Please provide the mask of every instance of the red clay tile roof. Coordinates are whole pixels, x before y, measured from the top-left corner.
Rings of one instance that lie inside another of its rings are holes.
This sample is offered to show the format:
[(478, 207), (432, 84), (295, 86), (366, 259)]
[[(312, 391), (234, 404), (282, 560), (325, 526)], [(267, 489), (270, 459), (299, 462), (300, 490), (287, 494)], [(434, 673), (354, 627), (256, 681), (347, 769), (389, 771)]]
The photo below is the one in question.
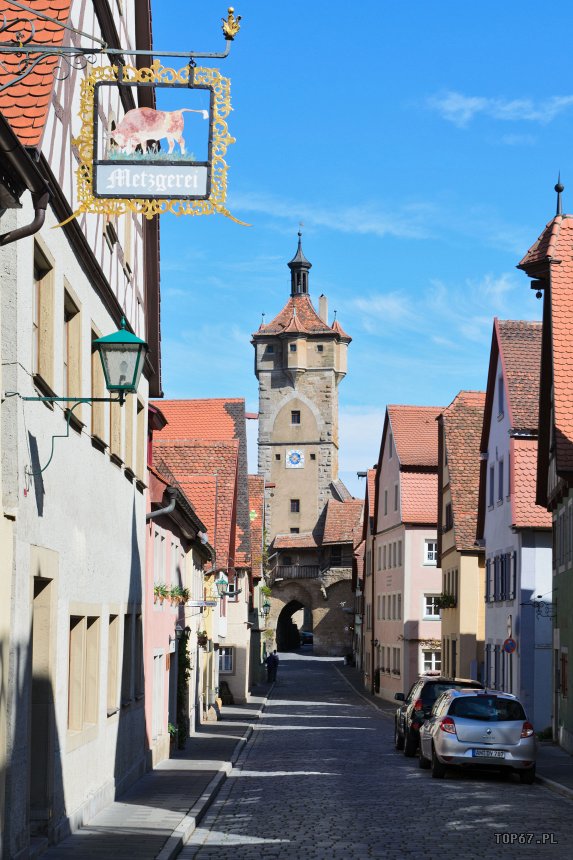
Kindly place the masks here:
[(263, 562), (264, 510), (264, 477), (260, 475), (248, 475), (249, 497), (249, 512), (251, 528), (250, 529), (252, 560), (252, 573), (255, 578), (261, 578), (263, 574)]
[(154, 461), (159, 465), (163, 462), (175, 477), (200, 518), (207, 528), (209, 541), (216, 551), (216, 566), (235, 567), (235, 535), (237, 479), (239, 444), (238, 440), (212, 441), (163, 439), (159, 433), (159, 438), (153, 438)]
[(513, 485), (511, 489), (511, 500), (512, 526), (519, 528), (551, 528), (552, 522), (552, 516), (544, 507), (535, 504), (536, 488), (537, 454), (538, 444), (537, 439), (516, 438), (511, 440), (511, 452)]
[(406, 471), (400, 473), (401, 501), (401, 521), (408, 524), (422, 524), (433, 525), (437, 523), (437, 509), (438, 477), (436, 473)]
[(455, 542), (457, 550), (475, 550), (479, 489), (480, 467), (480, 445), (484, 414), (485, 392), (461, 391), (444, 411), (442, 417), (449, 475)]
[(309, 548), (316, 549), (318, 545), (313, 533), (300, 533), (298, 534), (277, 534), (272, 543), (273, 549), (288, 549)]
[[(51, 57), (40, 62), (28, 76), (0, 93), (0, 110), (11, 126), (24, 146), (39, 148), (47, 118), (54, 81), (54, 70), (60, 60), (56, 57)], [(50, 45), (61, 45), (64, 39), (65, 30), (57, 24), (39, 18), (34, 18), (35, 34), (32, 42)], [(42, 12), (62, 22), (67, 23), (72, 0), (28, 0), (28, 5), (38, 12)], [(14, 55), (2, 55), (1, 61), (7, 69), (2, 71), (3, 80), (18, 74), (19, 59)], [(0, 19), (4, 14), (9, 20), (21, 17), (26, 18), (26, 13), (14, 6), (7, 0), (0, 0)], [(4, 37), (3, 41), (10, 41)]]
[(339, 338), (350, 339), (343, 331), (340, 326), (336, 329), (335, 324), (331, 327), (321, 319), (315, 310), (308, 294), (298, 294), (289, 297), (287, 303), (276, 317), (267, 324), (262, 324), (253, 336), (268, 334), (275, 335), (290, 331), (311, 334), (333, 335)]
[(240, 398), (222, 398), (218, 399), (197, 399), (163, 400), (151, 401), (152, 405), (160, 409), (168, 422), (167, 426), (161, 431), (161, 439), (176, 439), (187, 438), (210, 440), (225, 440), (237, 438), (236, 416), (231, 404), (244, 404), (244, 400)]
[(537, 433), (538, 423), (539, 393), (541, 357), (542, 322), (510, 321), (503, 321), (495, 319), (494, 324), (498, 333), (502, 364), (508, 397), (508, 405), (511, 427), (522, 430), (529, 429)]
[(375, 502), (376, 480), (376, 468), (372, 468), (367, 471), (368, 502), (369, 506), (368, 514), (371, 518), (374, 516)]
[(526, 271), (530, 268), (540, 263), (554, 258), (559, 240), (559, 236), (563, 220), (570, 216), (555, 216), (546, 226), (543, 232), (537, 240), (530, 248), (520, 262), (517, 267)]
[(438, 431), (436, 419), (444, 407), (429, 406), (390, 405), (387, 408), (395, 446), (401, 467), (408, 466), (422, 466), (437, 467), (438, 461)]
[(243, 398), (220, 398), (218, 399), (190, 399), (153, 401), (153, 405), (160, 408), (168, 423), (155, 438), (163, 440), (168, 439), (211, 441), (237, 440), (239, 444), (239, 458), (235, 538), (237, 544), (231, 555), (234, 559), (234, 563), (240, 566), (249, 566), (251, 557), (249, 507), (248, 498), (245, 406)]
[[(548, 358), (548, 365), (543, 371), (553, 376), (556, 467), (558, 473), (573, 472), (573, 352), (571, 346), (571, 332), (573, 317), (573, 217), (569, 215), (555, 216), (546, 229), (543, 239), (524, 257), (519, 266), (532, 276), (542, 274), (545, 278), (550, 277), (550, 293), (544, 299), (544, 313), (550, 312), (550, 322), (552, 362)], [(538, 477), (537, 493), (544, 497), (547, 477), (539, 472)], [(540, 463), (546, 460), (548, 452), (539, 450)], [(549, 415), (545, 415), (543, 420), (549, 421)], [(550, 305), (546, 304), (550, 297)]]
[(352, 338), (344, 331), (337, 319), (335, 319), (331, 327), (333, 331), (340, 335), (341, 339), (351, 342)]
[(358, 499), (353, 499), (342, 502), (330, 499), (327, 504), (322, 544), (345, 543), (352, 543), (355, 547), (361, 539), (362, 529), (362, 518), (364, 502)]

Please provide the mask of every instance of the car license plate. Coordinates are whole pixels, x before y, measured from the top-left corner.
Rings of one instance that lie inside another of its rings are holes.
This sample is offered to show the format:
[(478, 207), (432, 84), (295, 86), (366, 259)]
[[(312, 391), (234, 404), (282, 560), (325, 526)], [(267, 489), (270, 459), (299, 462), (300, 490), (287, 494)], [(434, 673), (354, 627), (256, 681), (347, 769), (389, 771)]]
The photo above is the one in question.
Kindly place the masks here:
[(501, 750), (485, 749), (473, 749), (471, 754), (475, 757), (494, 758), (505, 758), (505, 752)]

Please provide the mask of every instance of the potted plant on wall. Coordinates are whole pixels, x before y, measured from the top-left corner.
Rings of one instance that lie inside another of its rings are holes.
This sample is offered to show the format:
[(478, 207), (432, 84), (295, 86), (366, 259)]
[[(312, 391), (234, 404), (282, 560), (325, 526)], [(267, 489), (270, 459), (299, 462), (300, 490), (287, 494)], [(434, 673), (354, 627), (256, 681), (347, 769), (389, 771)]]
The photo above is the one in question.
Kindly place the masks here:
[(456, 604), (456, 599), (454, 595), (444, 592), (439, 595), (436, 600), (437, 605), (439, 609), (451, 608), (455, 608)]
[(159, 583), (154, 585), (154, 602), (160, 601), (159, 602), (161, 606), (169, 593), (166, 584)]
[(197, 636), (197, 642), (200, 647), (206, 647), (208, 642), (208, 635), (206, 630), (201, 630), (203, 631), (198, 631)]
[(178, 604), (182, 602), (183, 594), (183, 590), (181, 586), (177, 585), (170, 588), (169, 594), (169, 598), (172, 605)]

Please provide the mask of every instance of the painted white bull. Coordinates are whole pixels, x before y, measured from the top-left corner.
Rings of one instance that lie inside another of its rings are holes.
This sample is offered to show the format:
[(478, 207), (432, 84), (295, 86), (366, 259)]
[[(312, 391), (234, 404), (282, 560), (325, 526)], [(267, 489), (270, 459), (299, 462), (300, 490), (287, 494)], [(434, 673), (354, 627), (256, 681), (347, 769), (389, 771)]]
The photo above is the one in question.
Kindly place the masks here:
[(128, 111), (114, 130), (106, 133), (107, 139), (112, 139), (125, 154), (133, 153), (137, 145), (141, 145), (143, 152), (147, 153), (147, 140), (167, 139), (169, 146), (169, 154), (173, 152), (175, 141), (179, 144), (181, 154), (185, 154), (185, 141), (183, 137), (184, 121), (183, 112), (193, 112), (202, 114), (203, 119), (209, 119), (208, 111), (183, 108), (176, 111), (162, 111), (144, 107)]

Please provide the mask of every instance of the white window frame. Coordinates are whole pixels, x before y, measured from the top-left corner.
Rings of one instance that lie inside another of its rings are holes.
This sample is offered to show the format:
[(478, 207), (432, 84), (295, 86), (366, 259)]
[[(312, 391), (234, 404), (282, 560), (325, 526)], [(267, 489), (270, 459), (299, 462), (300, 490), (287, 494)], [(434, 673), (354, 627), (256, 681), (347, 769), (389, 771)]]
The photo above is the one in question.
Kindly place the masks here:
[[(424, 565), (429, 565), (436, 566), (437, 562), (438, 543), (437, 539), (425, 539), (424, 546)], [(429, 547), (430, 543), (434, 545), (434, 549), (430, 551)], [(432, 552), (434, 557), (433, 560), (430, 556)]]
[(219, 646), (219, 674), (234, 674), (235, 669), (234, 666), (234, 653), (235, 649), (234, 646)]
[[(424, 594), (423, 599), (423, 620), (440, 620), (440, 611), (436, 603), (438, 596), (437, 594)], [(428, 610), (433, 608), (434, 612)]]
[(442, 655), (441, 650), (423, 650), (422, 648), (420, 658), (420, 667), (422, 674), (431, 671), (442, 671)]

